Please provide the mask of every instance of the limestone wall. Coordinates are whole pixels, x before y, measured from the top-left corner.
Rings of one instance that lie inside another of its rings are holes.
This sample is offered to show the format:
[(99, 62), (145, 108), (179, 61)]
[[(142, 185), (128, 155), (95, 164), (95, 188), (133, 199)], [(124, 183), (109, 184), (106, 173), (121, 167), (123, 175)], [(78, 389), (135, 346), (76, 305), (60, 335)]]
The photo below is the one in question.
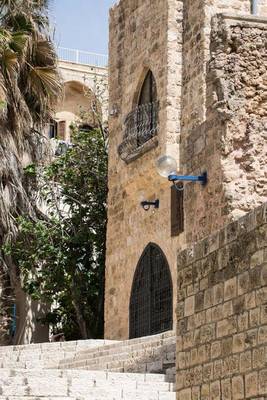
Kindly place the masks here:
[[(248, 16), (226, 15), (213, 16), (210, 45), (209, 60), (205, 64), (205, 71), (196, 72), (198, 63), (185, 65), (184, 70), (185, 84), (183, 88), (182, 109), (182, 167), (184, 173), (197, 173), (208, 171), (209, 183), (204, 189), (194, 184), (186, 184), (185, 197), (185, 209), (187, 241), (192, 242), (205, 236), (224, 225), (227, 221), (235, 219), (266, 201), (266, 120), (267, 116), (266, 103), (266, 79), (267, 67), (265, 58), (266, 48), (267, 19)], [(186, 49), (187, 41), (185, 41), (185, 58), (187, 53)], [(198, 90), (195, 76), (200, 85)], [(189, 103), (190, 98), (196, 99)], [(204, 60), (204, 51), (202, 46)]]
[[(112, 8), (110, 16), (110, 58), (109, 73), (110, 109), (109, 182), (105, 322), (105, 331), (108, 338), (126, 338), (128, 334), (128, 310), (131, 287), (135, 269), (143, 250), (150, 241), (158, 244), (165, 253), (170, 265), (174, 282), (176, 273), (175, 252), (217, 230), (266, 201), (266, 58), (266, 1), (259, 0), (259, 17), (250, 16), (250, 0), (229, 1), (223, 0), (168, 0), (146, 1), (121, 0), (118, 5)], [(148, 69), (152, 70), (156, 80), (160, 104), (158, 133), (149, 151), (127, 165), (118, 155), (118, 147), (123, 139), (125, 118), (135, 105), (143, 80)], [(155, 161), (160, 155), (168, 153), (177, 159), (181, 174), (199, 174), (208, 171), (208, 184), (205, 188), (195, 183), (186, 183), (184, 192), (185, 233), (172, 239), (170, 233), (170, 184), (156, 174)], [(144, 212), (140, 206), (141, 200), (153, 200), (160, 199), (160, 209), (154, 213)], [(224, 12), (233, 14), (217, 14)]]
[(102, 105), (103, 118), (106, 122), (108, 118), (108, 73), (107, 68), (93, 66), (63, 61), (59, 61), (59, 67), (62, 78), (64, 83), (71, 82), (77, 82), (83, 85), (93, 92), (98, 98)]
[(177, 333), (177, 398), (182, 400), (207, 399), (230, 399), (267, 398), (267, 388), (266, 352), (267, 348), (267, 203), (217, 232), (178, 254)]
[[(110, 94), (109, 98), (110, 110), (118, 109), (118, 114), (110, 117), (109, 126), (110, 131), (109, 154), (109, 179), (108, 220), (105, 308), (105, 338), (122, 339), (128, 338), (129, 301), (133, 277), (139, 259), (148, 242), (153, 242), (160, 246), (166, 256), (171, 269), (175, 294), (176, 271), (175, 251), (183, 245), (183, 234), (178, 238), (171, 238), (170, 212), (170, 184), (158, 176), (155, 167), (155, 162), (161, 154), (165, 154), (169, 145), (174, 155), (178, 159), (178, 147), (180, 135), (180, 127), (179, 123), (181, 76), (177, 71), (181, 71), (182, 15), (182, 2), (175, 0), (140, 1), (122, 0), (119, 4), (111, 9), (110, 17), (109, 88)], [(117, 149), (123, 138), (125, 117), (133, 109), (145, 75), (150, 68), (153, 72), (157, 86), (158, 97), (160, 104), (158, 134), (150, 151), (128, 164), (120, 159)], [(140, 205), (141, 200), (152, 200), (160, 198), (160, 208), (155, 213), (151, 211), (145, 212)]]
[(108, 77), (107, 68), (103, 68), (63, 61), (59, 61), (59, 67), (64, 86), (63, 94), (57, 105), (55, 119), (59, 123), (64, 120), (65, 126), (65, 132), (62, 132), (64, 137), (59, 138), (70, 142), (71, 138), (71, 133), (70, 126), (75, 122), (79, 122), (83, 116), (82, 122), (94, 127), (97, 125), (95, 113), (91, 109), (96, 103), (97, 107), (97, 115), (102, 116), (102, 120), (105, 125), (107, 124), (108, 116)]

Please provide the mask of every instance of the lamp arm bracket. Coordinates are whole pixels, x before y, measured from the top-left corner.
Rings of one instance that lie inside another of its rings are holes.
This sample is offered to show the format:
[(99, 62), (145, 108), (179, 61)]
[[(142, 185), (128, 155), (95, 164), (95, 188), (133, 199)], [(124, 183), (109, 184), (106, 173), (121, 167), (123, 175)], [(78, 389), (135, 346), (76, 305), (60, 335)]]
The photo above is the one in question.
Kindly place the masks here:
[(195, 182), (199, 182), (203, 185), (206, 185), (207, 183), (207, 172), (202, 173), (204, 174), (198, 176), (188, 175), (176, 175), (172, 174), (168, 176), (168, 180), (172, 182), (182, 181)]

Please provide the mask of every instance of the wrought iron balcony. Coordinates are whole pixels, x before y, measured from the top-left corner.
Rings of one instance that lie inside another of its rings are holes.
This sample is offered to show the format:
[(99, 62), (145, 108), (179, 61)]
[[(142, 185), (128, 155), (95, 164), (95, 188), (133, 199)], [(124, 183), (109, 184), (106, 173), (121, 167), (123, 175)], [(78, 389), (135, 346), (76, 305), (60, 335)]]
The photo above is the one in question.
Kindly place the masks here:
[(118, 150), (119, 156), (125, 161), (131, 161), (150, 149), (150, 146), (146, 145), (150, 142), (151, 144), (151, 139), (157, 135), (158, 123), (158, 117), (159, 103), (157, 100), (156, 102), (148, 103), (140, 105), (127, 115), (124, 122), (124, 129), (123, 142), (119, 145)]

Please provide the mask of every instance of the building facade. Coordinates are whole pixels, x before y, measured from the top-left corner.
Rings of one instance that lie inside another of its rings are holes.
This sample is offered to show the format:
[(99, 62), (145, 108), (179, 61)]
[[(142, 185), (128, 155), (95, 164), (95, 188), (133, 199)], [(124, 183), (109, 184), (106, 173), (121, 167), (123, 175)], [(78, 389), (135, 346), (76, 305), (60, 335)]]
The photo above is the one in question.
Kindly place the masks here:
[(49, 127), (49, 134), (50, 138), (55, 138), (69, 142), (71, 141), (71, 126), (74, 122), (84, 129), (93, 128), (99, 125), (99, 120), (104, 123), (107, 123), (108, 115), (108, 70), (107, 68), (108, 60), (107, 56), (76, 50), (59, 48), (59, 68), (63, 83), (63, 89), (62, 98), (60, 98), (56, 109), (56, 114)]
[[(145, 1), (122, 0), (110, 11), (109, 98), (110, 117), (109, 182), (105, 317), (105, 336), (111, 339), (124, 339), (152, 334), (175, 328), (175, 310), (181, 283), (177, 278), (177, 254), (202, 239), (213, 234), (227, 224), (239, 218), (266, 201), (266, 94), (266, 61), (265, 57), (267, 5), (265, 1), (237, 0), (233, 2), (221, 0), (171, 0)], [(179, 172), (186, 175), (197, 175), (208, 172), (208, 184), (204, 187), (197, 183), (185, 183), (184, 187), (172, 188), (169, 182), (158, 175), (155, 160), (166, 154), (176, 158)], [(159, 200), (159, 208), (143, 209), (141, 202)]]

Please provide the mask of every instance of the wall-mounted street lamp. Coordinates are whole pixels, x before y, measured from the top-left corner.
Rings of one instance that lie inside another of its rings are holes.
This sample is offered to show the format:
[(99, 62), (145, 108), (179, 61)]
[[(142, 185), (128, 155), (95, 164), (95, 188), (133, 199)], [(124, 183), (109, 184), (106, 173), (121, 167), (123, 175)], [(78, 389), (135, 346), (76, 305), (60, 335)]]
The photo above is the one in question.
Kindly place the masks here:
[(159, 199), (158, 199), (154, 201), (142, 201), (141, 204), (142, 208), (146, 211), (147, 211), (151, 208), (149, 207), (154, 207), (154, 209), (158, 209), (159, 207)]
[[(202, 185), (206, 185), (207, 181), (207, 172), (205, 172), (201, 175), (197, 176), (187, 175), (178, 175), (177, 172), (177, 164), (176, 160), (172, 157), (170, 156), (164, 155), (157, 160), (156, 164), (158, 172), (162, 177), (169, 178), (167, 179), (175, 184), (175, 185), (184, 181), (194, 182), (198, 182), (202, 184)], [(181, 190), (181, 185), (180, 187), (176, 187), (180, 190)]]

